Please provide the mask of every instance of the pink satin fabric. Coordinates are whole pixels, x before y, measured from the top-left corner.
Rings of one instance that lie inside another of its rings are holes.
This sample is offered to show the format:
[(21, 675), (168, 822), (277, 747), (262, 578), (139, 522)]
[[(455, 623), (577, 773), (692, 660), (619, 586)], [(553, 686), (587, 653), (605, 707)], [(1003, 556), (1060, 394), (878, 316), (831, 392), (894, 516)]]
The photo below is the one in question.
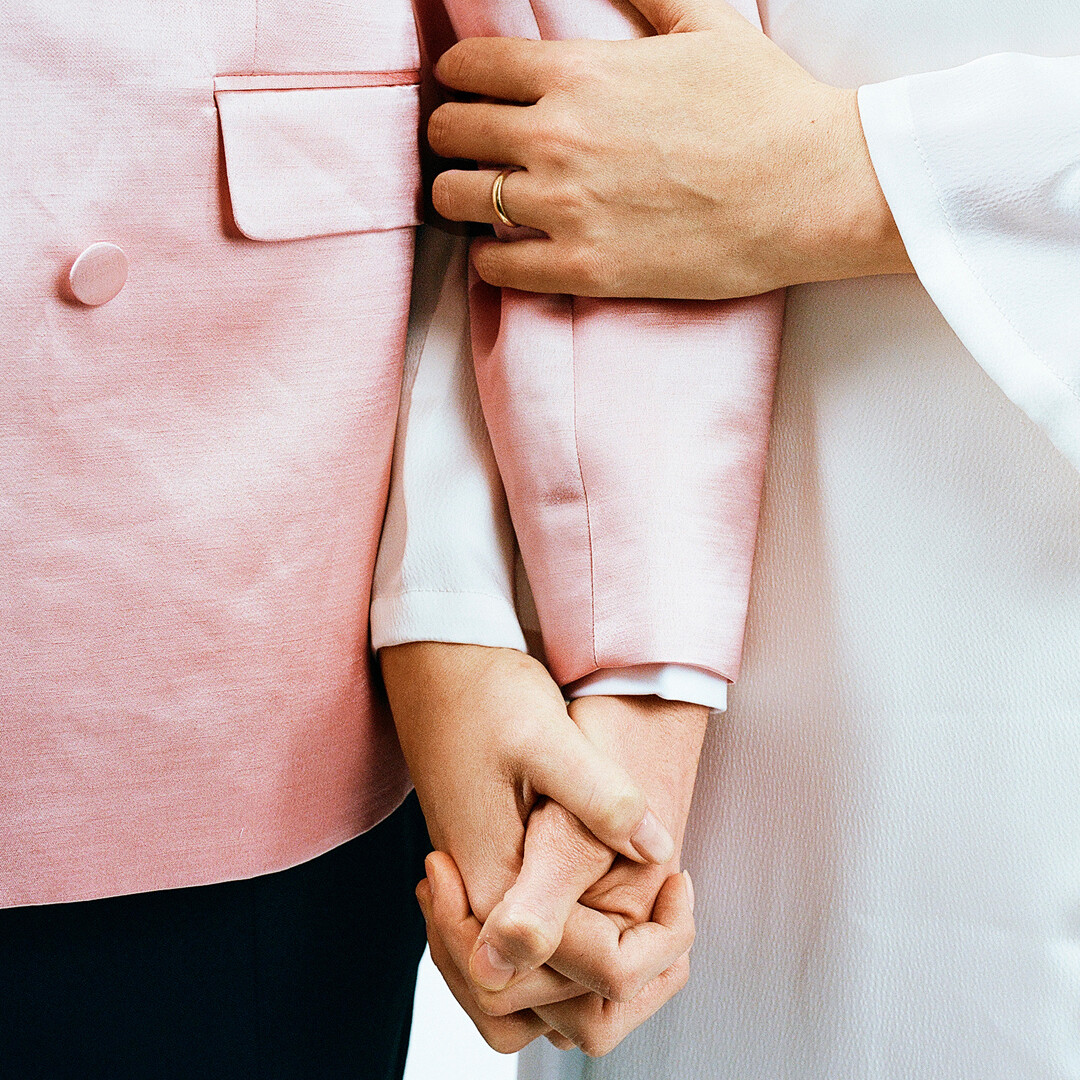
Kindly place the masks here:
[[(695, 665), (734, 680), (740, 663), (783, 306), (783, 294), (724, 303), (601, 301), (493, 290), (478, 281), (473, 284), (473, 322), (478, 380), (486, 417), (539, 614), (547, 662), (563, 685), (601, 668), (660, 662)], [(540, 0), (483, 4), (468, 0), (446, 0), (459, 37), (507, 35), (535, 38), (627, 38), (647, 31), (633, 8), (603, 0)], [(755, 5), (743, 2), (742, 13), (757, 23)]]
[[(6, 8), (3, 199), (0, 397), (0, 905), (56, 902), (219, 881), (281, 869), (316, 855), (374, 825), (403, 798), (409, 780), (372, 674), (366, 620), (396, 420), (419, 183), (415, 101), (402, 76), (420, 66), (409, 0), (331, 0), (318, 4), (202, 0), (186, 5), (16, 0)], [(677, 660), (735, 675), (781, 304), (778, 298), (724, 305), (613, 303), (494, 294), (477, 285), (475, 319), (484, 402), (557, 675), (566, 682), (600, 665)], [(620, 35), (638, 29), (601, 0), (532, 7), (526, 0), (454, 3), (458, 31)], [(123, 289), (100, 308), (78, 304), (64, 283), (73, 260), (99, 240), (121, 247), (130, 265)]]
[[(394, 438), (419, 188), (416, 89), (357, 86), (319, 73), (412, 72), (420, 66), (409, 0), (309, 5), (235, 2), (151, 5), (131, 0), (73, 6), (65, 0), (13, 0), (4, 25), (3, 299), (0, 332), (0, 905), (39, 903), (202, 883), (279, 869), (322, 852), (373, 825), (403, 798), (409, 782), (387, 713), (373, 688), (366, 615)], [(131, 265), (119, 296), (98, 309), (80, 306), (63, 289), (67, 269), (84, 248), (101, 239), (121, 246)], [(215, 111), (215, 75), (294, 74), (296, 89), (228, 90), (236, 109)], [(234, 223), (233, 209), (247, 227), (283, 242), (246, 240)]]

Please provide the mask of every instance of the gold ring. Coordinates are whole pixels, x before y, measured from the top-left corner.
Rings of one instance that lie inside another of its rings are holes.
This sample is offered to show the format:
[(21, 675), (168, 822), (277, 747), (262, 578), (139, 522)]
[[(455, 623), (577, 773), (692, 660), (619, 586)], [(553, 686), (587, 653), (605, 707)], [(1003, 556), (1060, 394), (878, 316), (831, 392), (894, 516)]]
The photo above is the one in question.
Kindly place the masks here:
[(514, 167), (503, 169), (496, 177), (492, 187), (491, 198), (494, 210), (499, 220), (506, 226), (512, 228), (518, 227), (518, 223), (512, 220), (506, 212), (503, 203), (503, 187), (505, 180), (510, 174), (519, 170)]

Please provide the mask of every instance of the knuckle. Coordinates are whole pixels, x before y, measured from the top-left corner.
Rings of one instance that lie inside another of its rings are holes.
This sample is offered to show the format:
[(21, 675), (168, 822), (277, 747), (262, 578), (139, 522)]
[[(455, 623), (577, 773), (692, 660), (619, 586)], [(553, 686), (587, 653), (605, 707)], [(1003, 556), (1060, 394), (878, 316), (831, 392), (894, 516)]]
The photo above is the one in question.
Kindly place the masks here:
[(490, 1048), (499, 1054), (510, 1055), (517, 1053), (527, 1043), (517, 1032), (499, 1025), (479, 1029)]
[(618, 978), (618, 955), (611, 946), (604, 944), (595, 949), (591, 959), (591, 963), (588, 973), (590, 981), (590, 987), (602, 1001), (615, 1001), (616, 985)]
[[(607, 826), (617, 832), (628, 832), (637, 825), (644, 813), (643, 800), (634, 788), (628, 785), (622, 785), (619, 790), (606, 794), (602, 793), (598, 796), (601, 800), (600, 813)], [(587, 280), (593, 283), (598, 282), (601, 270), (592, 260), (582, 264)]]
[(488, 936), (489, 941), (502, 953), (517, 961), (538, 963), (552, 955), (559, 943), (556, 934), (540, 915), (520, 905), (515, 905), (500, 913)]
[(653, 911), (657, 895), (666, 878), (667, 870), (654, 864), (636, 867), (632, 879), (601, 880), (584, 894), (584, 900), (591, 906), (598, 907), (615, 919), (622, 929), (648, 922)]
[(630, 969), (617, 972), (608, 980), (609, 995), (605, 995), (608, 999), (617, 1003), (628, 1003), (639, 994), (645, 983), (644, 977), (638, 969)]
[(614, 982), (606, 973), (601, 972), (592, 974), (592, 980), (591, 989), (602, 999), (609, 1002), (614, 1000), (615, 989)]
[(441, 79), (452, 86), (456, 87), (468, 82), (475, 66), (471, 47), (465, 43), (458, 43), (449, 49), (441, 58), (438, 63), (438, 74)]
[(495, 993), (478, 988), (473, 992), (476, 1003), (481, 1012), (492, 1018), (501, 1018), (509, 1015), (516, 1011), (503, 993)]
[[(593, 248), (584, 247), (568, 257), (570, 275), (577, 284), (577, 290), (581, 295), (598, 296), (604, 295), (610, 288), (609, 278), (610, 270), (606, 263)], [(633, 815), (626, 809), (631, 806), (635, 811), (639, 804), (631, 792), (624, 792), (619, 796), (620, 804), (619, 813), (626, 816), (619, 821), (629, 828), (637, 824), (637, 820), (631, 821), (627, 820)], [(609, 809), (612, 825), (615, 825), (613, 812)]]
[(614, 1050), (622, 1040), (622, 1034), (603, 1025), (596, 1031), (590, 1031), (586, 1033), (584, 1038), (580, 1044), (582, 1051), (588, 1056), (594, 1058), (602, 1057)]
[(538, 844), (544, 848), (547, 856), (564, 877), (572, 877), (587, 867), (594, 868), (598, 876), (611, 865), (613, 855), (611, 849), (596, 837), (579, 819), (553, 800), (549, 800), (533, 812), (528, 824)]
[(582, 186), (572, 180), (564, 179), (552, 186), (548, 198), (552, 208), (562, 220), (573, 225), (578, 236), (586, 234), (592, 216), (590, 202)]
[[(486, 245), (473, 253), (472, 259), (473, 266), (480, 278), (489, 285), (497, 287), (503, 284), (500, 273), (501, 265), (494, 245)], [(527, 744), (519, 731), (513, 736), (508, 738), (504, 749), (506, 757), (511, 760), (520, 760), (521, 752)]]
[(570, 163), (581, 155), (587, 142), (586, 134), (579, 122), (565, 110), (548, 109), (542, 116), (537, 118), (536, 132), (545, 149), (550, 160), (562, 170), (569, 167)]
[(432, 201), (435, 208), (442, 216), (452, 220), (452, 216), (456, 208), (453, 192), (453, 186), (450, 182), (450, 178), (444, 174), (438, 174), (432, 184)]
[(588, 55), (581, 48), (568, 44), (562, 49), (557, 63), (556, 72), (560, 84), (565, 88), (573, 88), (586, 82), (592, 73), (592, 63)]

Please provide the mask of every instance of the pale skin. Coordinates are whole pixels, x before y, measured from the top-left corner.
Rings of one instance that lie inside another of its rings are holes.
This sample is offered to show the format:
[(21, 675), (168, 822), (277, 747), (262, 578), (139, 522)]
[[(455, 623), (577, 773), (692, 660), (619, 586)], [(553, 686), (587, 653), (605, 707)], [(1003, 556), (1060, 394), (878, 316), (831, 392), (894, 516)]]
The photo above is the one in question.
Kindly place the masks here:
[[(658, 36), (621, 42), (472, 39), (456, 45), (439, 60), (436, 76), (451, 90), (495, 100), (445, 103), (430, 118), (429, 139), (439, 155), (516, 166), (503, 185), (503, 205), (514, 222), (540, 232), (476, 242), (472, 258), (479, 275), (490, 284), (534, 291), (584, 295), (715, 299), (755, 295), (799, 283), (914, 271), (874, 171), (860, 122), (855, 91), (822, 84), (722, 0), (633, 0)], [(446, 171), (435, 179), (433, 198), (438, 211), (451, 220), (495, 223), (491, 192), (498, 170)]]
[[(707, 715), (703, 707), (648, 699), (590, 698), (565, 706), (558, 688), (539, 662), (509, 650), (421, 642), (382, 650), (381, 659), (400, 737), (436, 847), (417, 895), (427, 920), (432, 955), (454, 993), (492, 1047), (511, 1053), (544, 1034), (560, 1047), (579, 1045), (591, 1053), (605, 1053), (684, 985), (694, 932), (692, 884), (677, 866)], [(675, 832), (662, 861), (644, 861), (631, 842), (632, 820), (646, 805)], [(619, 822), (605, 819), (609, 809), (625, 801), (634, 809)], [(567, 786), (541, 794), (553, 773)]]

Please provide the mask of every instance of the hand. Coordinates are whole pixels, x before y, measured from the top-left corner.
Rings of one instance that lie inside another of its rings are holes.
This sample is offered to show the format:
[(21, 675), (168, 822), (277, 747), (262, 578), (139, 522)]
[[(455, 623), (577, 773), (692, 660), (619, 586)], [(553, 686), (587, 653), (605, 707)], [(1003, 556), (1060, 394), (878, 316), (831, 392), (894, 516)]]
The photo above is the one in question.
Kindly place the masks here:
[(474, 910), (489, 913), (520, 871), (525, 821), (537, 801), (547, 795), (575, 814), (604, 844), (633, 861), (667, 862), (675, 849), (673, 839), (628, 774), (588, 740), (570, 718), (558, 686), (539, 662), (516, 650), (422, 641), (386, 648), (379, 655), (400, 742), (435, 846), (453, 855), (469, 884)]
[[(591, 1054), (604, 1054), (680, 989), (688, 974), (687, 951), (692, 940), (692, 887), (687, 876), (678, 874), (678, 852), (666, 865), (644, 867), (606, 853), (562, 807), (550, 802), (536, 809), (529, 821), (522, 875), (482, 927), (471, 910), (453, 861), (438, 852), (429, 858), (428, 877), (417, 891), (427, 919), (432, 955), (452, 990), (487, 1039), (495, 1048), (511, 1052), (542, 1033), (563, 1049), (575, 1043)], [(708, 712), (704, 708), (644, 698), (587, 698), (572, 703), (569, 710), (592, 741), (625, 765), (643, 784), (651, 800), (676, 827), (676, 847), (680, 848)], [(507, 981), (477, 962), (488, 946), (513, 959), (517, 975), (496, 993), (479, 984), (502, 986)], [(609, 865), (612, 869), (585, 891), (579, 905), (557, 899), (581, 891), (581, 883)]]
[[(661, 36), (619, 42), (474, 39), (458, 43), (441, 58), (435, 73), (450, 88), (511, 103), (446, 103), (432, 114), (428, 135), (436, 153), (520, 167), (504, 183), (503, 202), (512, 219), (547, 236), (477, 241), (472, 259), (480, 276), (490, 284), (532, 291), (598, 296), (718, 298), (753, 295), (801, 282), (913, 270), (875, 175), (861, 128), (855, 93), (818, 82), (722, 0), (633, 0)], [(439, 212), (450, 219), (494, 222), (491, 192), (496, 172), (447, 171), (436, 179), (432, 197)]]

